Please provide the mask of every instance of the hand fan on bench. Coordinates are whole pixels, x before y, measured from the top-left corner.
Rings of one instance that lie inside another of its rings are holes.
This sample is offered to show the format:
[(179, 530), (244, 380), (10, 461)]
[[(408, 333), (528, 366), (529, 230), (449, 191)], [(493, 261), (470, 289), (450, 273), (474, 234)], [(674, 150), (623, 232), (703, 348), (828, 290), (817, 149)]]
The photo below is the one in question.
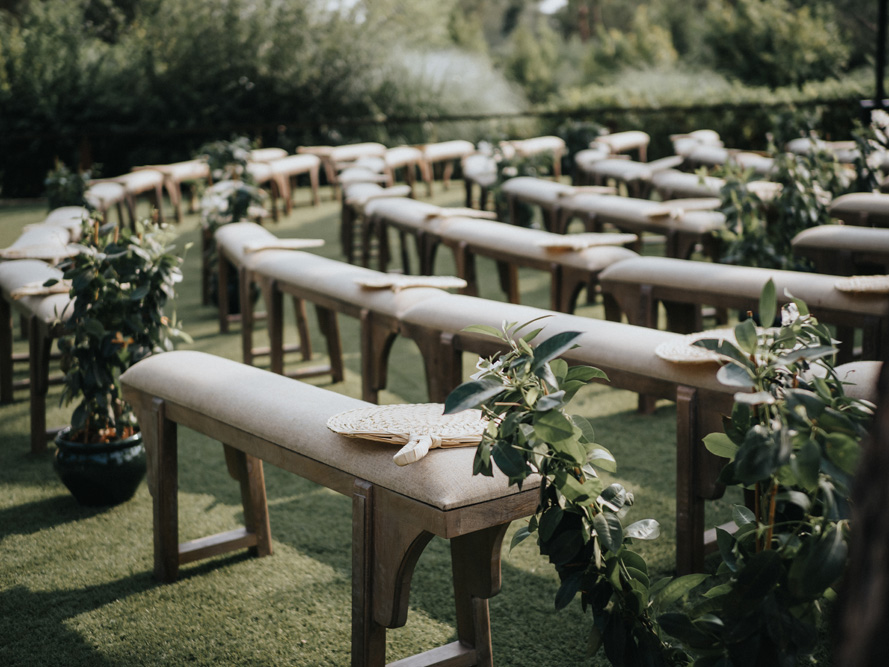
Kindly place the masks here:
[(372, 406), (343, 412), (333, 416), (328, 420), (327, 425), (330, 430), (349, 437), (360, 438), (395, 444), (404, 445), (393, 457), (395, 464), (402, 466), (419, 461), (431, 448), (446, 447), (475, 446), (479, 443), (486, 425), (479, 410), (467, 410), (454, 414), (443, 415), (444, 405), (432, 403)]

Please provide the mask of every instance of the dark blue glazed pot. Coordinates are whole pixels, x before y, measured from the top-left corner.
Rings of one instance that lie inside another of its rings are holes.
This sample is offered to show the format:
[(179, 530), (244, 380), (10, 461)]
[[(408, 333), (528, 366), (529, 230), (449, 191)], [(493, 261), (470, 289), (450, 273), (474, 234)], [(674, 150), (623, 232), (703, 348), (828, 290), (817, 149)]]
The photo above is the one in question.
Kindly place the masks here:
[(109, 506), (123, 503), (132, 497), (146, 473), (146, 457), (140, 432), (124, 440), (103, 444), (86, 444), (71, 442), (66, 439), (69, 429), (65, 428), (59, 433), (55, 440), (57, 448), (52, 467), (80, 505), (89, 506)]

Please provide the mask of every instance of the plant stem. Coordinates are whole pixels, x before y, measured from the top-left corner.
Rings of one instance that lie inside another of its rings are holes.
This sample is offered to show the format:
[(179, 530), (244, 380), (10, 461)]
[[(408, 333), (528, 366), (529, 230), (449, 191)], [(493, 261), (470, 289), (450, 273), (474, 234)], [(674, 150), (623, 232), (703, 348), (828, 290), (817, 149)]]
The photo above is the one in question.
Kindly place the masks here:
[(769, 520), (766, 540), (765, 549), (771, 549), (771, 543), (773, 535), (776, 506), (777, 484), (773, 483), (770, 490), (769, 499)]
[[(759, 482), (756, 482), (755, 487), (755, 497), (754, 504), (755, 502), (754, 513), (759, 524), (760, 518), (761, 505), (760, 501), (761, 487)], [(761, 551), (761, 546), (759, 534), (757, 530), (755, 538), (755, 552), (758, 553)]]

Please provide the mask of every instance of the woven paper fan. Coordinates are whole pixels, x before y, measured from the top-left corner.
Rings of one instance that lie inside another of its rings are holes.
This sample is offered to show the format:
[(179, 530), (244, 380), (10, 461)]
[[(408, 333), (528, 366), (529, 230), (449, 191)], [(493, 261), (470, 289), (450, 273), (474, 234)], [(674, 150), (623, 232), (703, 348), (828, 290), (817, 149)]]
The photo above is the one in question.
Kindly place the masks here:
[(331, 417), (327, 423), (329, 429), (345, 436), (366, 439), (395, 444), (404, 445), (393, 457), (395, 464), (402, 466), (419, 461), (431, 448), (473, 446), (479, 443), (486, 425), (479, 410), (467, 410), (454, 414), (443, 415), (444, 408), (443, 404), (403, 404), (366, 407), (343, 412)]

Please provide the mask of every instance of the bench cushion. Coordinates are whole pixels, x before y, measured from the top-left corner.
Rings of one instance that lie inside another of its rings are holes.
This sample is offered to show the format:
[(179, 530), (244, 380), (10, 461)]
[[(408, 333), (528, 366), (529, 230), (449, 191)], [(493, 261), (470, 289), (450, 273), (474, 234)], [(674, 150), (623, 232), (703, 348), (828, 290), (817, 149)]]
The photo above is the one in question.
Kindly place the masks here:
[(300, 155), (291, 155), (270, 161), (269, 164), (275, 174), (288, 176), (305, 173), (320, 167), (321, 160), (318, 156), (307, 154)]
[(439, 298), (447, 293), (440, 289), (422, 287), (408, 288), (396, 292), (389, 289), (368, 289), (358, 284), (361, 279), (375, 280), (387, 275), (380, 272), (307, 253), (292, 251), (269, 250), (259, 254), (260, 260), (251, 266), (255, 274), (298, 288), (306, 293), (306, 299), (314, 300), (314, 296), (327, 297), (352, 306), (356, 309), (366, 308), (371, 311), (397, 318), (416, 303)]
[[(332, 432), (326, 427), (328, 418), (340, 412), (372, 405), (362, 401), (233, 361), (194, 351), (176, 351), (151, 356), (134, 365), (120, 377), (125, 391), (136, 390), (197, 412), (280, 446), (281, 457), (267, 462), (283, 467), (288, 452), (294, 452), (377, 485), (445, 511), (480, 503), (516, 493), (518, 489), (509, 487), (505, 476), (496, 471), (493, 478), (471, 475), (475, 447), (435, 449), (418, 462), (405, 467), (398, 467), (391, 458), (400, 447), (377, 442), (348, 438)], [(533, 477), (525, 481), (524, 488), (534, 488), (538, 481)]]
[(502, 191), (508, 195), (517, 197), (525, 201), (547, 204), (554, 204), (572, 193), (574, 187), (541, 178), (529, 177), (516, 177), (503, 182)]
[(449, 141), (426, 144), (422, 146), (423, 154), (426, 160), (433, 162), (461, 158), (469, 155), (475, 151), (475, 147), (473, 143), (465, 140), (454, 140)]
[(483, 334), (460, 333), (465, 327), (475, 324), (485, 324), (500, 329), (503, 322), (524, 323), (536, 318), (547, 317), (521, 333), (526, 333), (536, 327), (545, 327), (536, 342), (540, 342), (557, 333), (565, 331), (580, 331), (582, 335), (577, 342), (580, 347), (568, 351), (562, 357), (579, 363), (616, 368), (639, 375), (679, 384), (731, 393), (735, 390), (720, 385), (716, 378), (717, 364), (677, 364), (660, 359), (655, 352), (658, 345), (683, 339), (680, 334), (620, 323), (563, 314), (555, 314), (551, 311), (520, 305), (492, 301), (474, 297), (450, 294), (442, 298), (421, 303), (408, 310), (401, 318), (405, 323), (422, 325), (443, 332), (477, 337)]
[(652, 184), (661, 194), (665, 198), (692, 197), (710, 197), (719, 196), (721, 189), (725, 183), (723, 179), (710, 176), (706, 177), (702, 180), (697, 174), (688, 173), (675, 170), (663, 170), (652, 176)]
[(829, 213), (832, 217), (840, 219), (846, 222), (875, 225), (889, 225), (889, 195), (880, 193), (849, 193), (836, 198), (829, 206)]
[(684, 291), (693, 296), (696, 303), (719, 305), (727, 298), (745, 298), (755, 305), (763, 287), (770, 278), (774, 281), (779, 302), (788, 302), (785, 291), (804, 300), (813, 312), (820, 308), (865, 314), (884, 315), (889, 299), (888, 295), (869, 293), (856, 294), (839, 291), (835, 286), (840, 277), (828, 275), (727, 265), (662, 257), (639, 257), (612, 265), (599, 276), (605, 290), (614, 284), (628, 284), (650, 285)]
[(381, 219), (395, 223), (417, 227), (424, 227), (429, 226), (429, 221), (441, 213), (442, 208), (433, 204), (402, 197), (375, 199), (368, 202), (365, 208), (365, 214), (376, 219)]
[(606, 245), (587, 248), (579, 251), (556, 251), (548, 250), (539, 244), (558, 239), (564, 241), (565, 236), (543, 231), (518, 227), (499, 222), (464, 218), (449, 218), (442, 222), (437, 232), (445, 243), (452, 244), (464, 242), (479, 252), (487, 250), (503, 255), (505, 253), (515, 256), (517, 260), (523, 259), (537, 263), (552, 263), (592, 271), (599, 271), (616, 262), (638, 256), (636, 252), (620, 246)]
[(792, 241), (792, 247), (801, 249), (806, 248), (843, 251), (880, 252), (889, 253), (889, 230), (880, 228), (862, 227), (847, 225), (824, 225), (800, 231)]

